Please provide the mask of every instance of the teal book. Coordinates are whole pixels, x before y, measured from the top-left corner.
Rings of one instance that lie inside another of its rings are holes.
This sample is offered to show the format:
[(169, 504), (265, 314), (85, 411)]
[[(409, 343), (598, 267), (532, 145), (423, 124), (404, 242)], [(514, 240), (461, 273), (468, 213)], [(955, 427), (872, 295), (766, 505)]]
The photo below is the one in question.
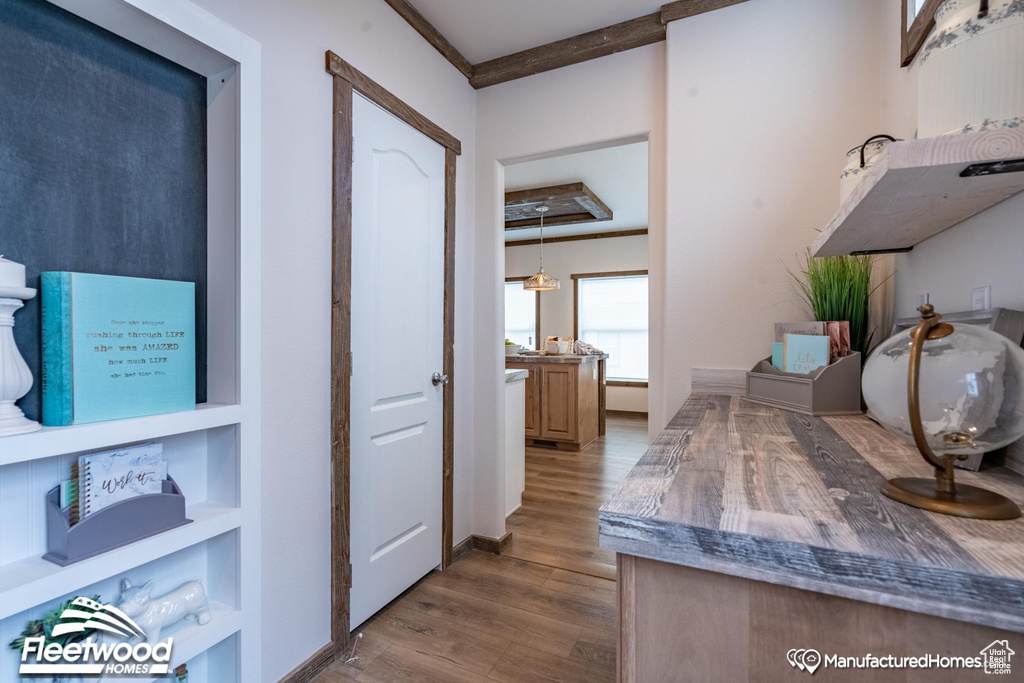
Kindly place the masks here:
[(829, 364), (830, 342), (829, 336), (785, 334), (783, 344), (784, 371), (792, 373), (809, 374), (818, 368)]
[(778, 370), (783, 371), (784, 367), (784, 342), (776, 342), (772, 344), (772, 358), (771, 363)]
[(195, 335), (195, 283), (66, 272), (45, 272), (41, 274), (42, 304), (42, 379), (43, 425), (62, 426), (189, 410), (195, 407), (196, 340)]

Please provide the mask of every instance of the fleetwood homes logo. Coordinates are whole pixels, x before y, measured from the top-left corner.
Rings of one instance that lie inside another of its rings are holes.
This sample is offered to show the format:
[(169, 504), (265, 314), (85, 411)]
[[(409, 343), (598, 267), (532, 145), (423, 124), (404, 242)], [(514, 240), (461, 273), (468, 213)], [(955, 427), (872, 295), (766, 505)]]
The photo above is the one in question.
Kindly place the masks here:
[(67, 643), (47, 642), (44, 636), (26, 638), (22, 650), (19, 674), (36, 674), (90, 676), (132, 674), (164, 675), (168, 672), (173, 639), (153, 644), (145, 642), (146, 634), (133, 620), (115, 606), (102, 604), (84, 597), (77, 597), (61, 615), (59, 622), (52, 630), (52, 638), (94, 630), (112, 634), (123, 642), (113, 642), (106, 636), (101, 643), (89, 638), (84, 641)]

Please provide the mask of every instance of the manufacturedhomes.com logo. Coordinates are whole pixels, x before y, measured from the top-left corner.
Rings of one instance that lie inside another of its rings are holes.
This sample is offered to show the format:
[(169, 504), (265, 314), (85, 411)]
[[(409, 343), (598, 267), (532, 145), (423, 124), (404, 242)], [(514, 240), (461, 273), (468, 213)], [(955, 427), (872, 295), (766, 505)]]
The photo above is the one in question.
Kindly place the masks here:
[(173, 638), (156, 643), (147, 643), (145, 632), (130, 618), (115, 606), (102, 604), (85, 597), (77, 597), (62, 614), (51, 632), (54, 638), (69, 634), (97, 631), (104, 631), (104, 637), (96, 641), (91, 637), (83, 641), (64, 644), (49, 641), (43, 636), (26, 638), (22, 648), (19, 674), (66, 676), (90, 676), (135, 674), (162, 675), (168, 672)]
[(847, 656), (832, 654), (823, 655), (814, 649), (804, 648), (794, 648), (787, 652), (786, 659), (794, 668), (812, 675), (820, 668), (857, 669), (937, 669), (941, 670), (972, 669), (983, 670), (986, 675), (1012, 675), (1012, 658), (1016, 653), (1010, 646), (1008, 640), (996, 640), (981, 650), (978, 656), (952, 656), (933, 654), (914, 656), (875, 655)]

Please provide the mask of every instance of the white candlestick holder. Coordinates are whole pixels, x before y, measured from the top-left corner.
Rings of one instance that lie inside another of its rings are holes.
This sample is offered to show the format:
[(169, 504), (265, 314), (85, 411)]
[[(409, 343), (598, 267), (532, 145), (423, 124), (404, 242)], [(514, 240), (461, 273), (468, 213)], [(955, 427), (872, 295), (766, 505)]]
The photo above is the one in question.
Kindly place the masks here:
[(26, 395), (33, 385), (33, 376), (16, 345), (13, 333), (15, 312), (23, 307), (25, 301), (35, 297), (37, 290), (30, 288), (8, 287), (0, 287), (0, 436), (4, 436), (32, 432), (41, 429), (40, 423), (27, 419), (21, 409), (16, 406), (16, 402)]

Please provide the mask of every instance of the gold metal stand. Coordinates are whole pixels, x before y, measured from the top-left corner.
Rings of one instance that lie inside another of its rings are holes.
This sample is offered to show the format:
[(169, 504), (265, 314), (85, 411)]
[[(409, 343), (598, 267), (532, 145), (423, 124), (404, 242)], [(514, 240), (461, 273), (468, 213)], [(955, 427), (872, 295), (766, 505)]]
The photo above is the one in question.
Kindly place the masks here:
[[(925, 341), (939, 339), (950, 335), (954, 329), (952, 325), (940, 322), (941, 316), (935, 313), (932, 305), (926, 304), (918, 309), (922, 315), (920, 323), (913, 333), (908, 381), (909, 418), (916, 446), (926, 461), (935, 468), (935, 480), (920, 478), (897, 478), (889, 480), (882, 487), (883, 494), (904, 504), (939, 513), (970, 518), (994, 520), (1011, 519), (1021, 516), (1021, 509), (1008, 498), (989, 490), (967, 485), (956, 485), (954, 478), (954, 462), (958, 459), (965, 459), (967, 455), (944, 454), (936, 455), (927, 443), (920, 414), (919, 385), (921, 358)], [(944, 439), (952, 443), (968, 441), (971, 437), (967, 434), (947, 434)]]

